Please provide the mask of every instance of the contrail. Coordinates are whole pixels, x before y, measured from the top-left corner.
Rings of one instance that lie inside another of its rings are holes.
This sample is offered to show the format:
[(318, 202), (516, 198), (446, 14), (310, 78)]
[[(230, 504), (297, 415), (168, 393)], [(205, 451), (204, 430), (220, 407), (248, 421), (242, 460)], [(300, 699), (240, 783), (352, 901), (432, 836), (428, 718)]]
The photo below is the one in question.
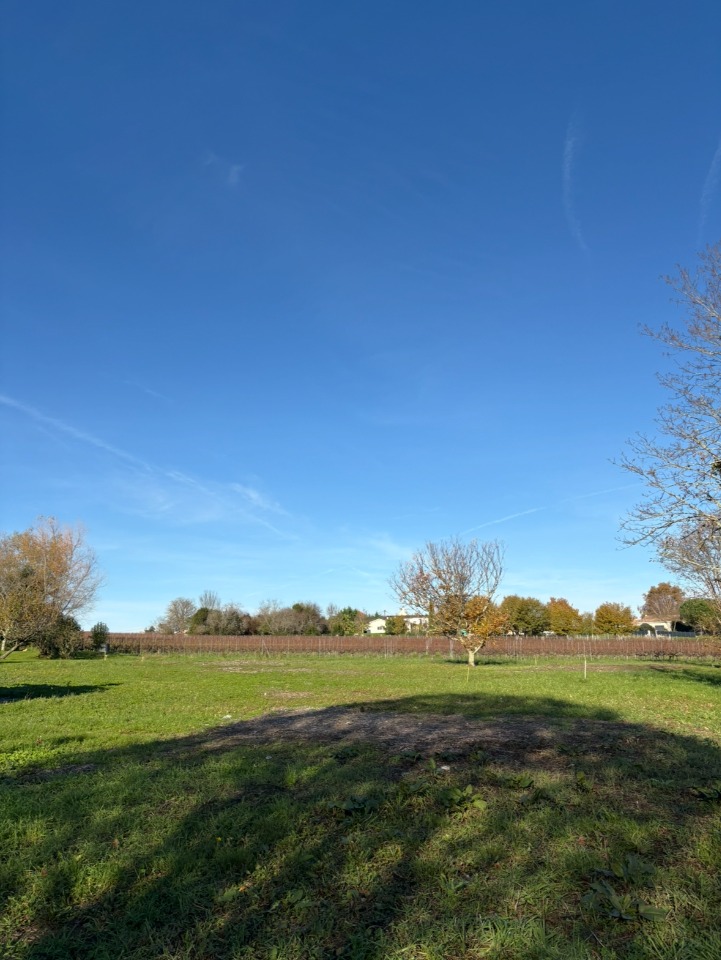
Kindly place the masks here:
[(34, 408), (13, 399), (5, 395), (0, 394), (0, 403), (17, 410), (35, 421), (49, 426), (76, 439), (112, 454), (120, 459), (151, 472), (155, 470), (148, 463), (121, 449), (109, 444), (93, 435), (80, 430), (58, 419), (47, 416)]
[(718, 144), (705, 179), (701, 195), (698, 237), (698, 245), (702, 247), (703, 241), (703, 234), (713, 200), (718, 187), (719, 175), (721, 171), (721, 139)]
[(489, 526), (503, 523), (513, 519), (552, 509), (560, 505), (619, 491), (639, 486), (639, 481), (634, 483), (626, 484), (582, 494), (576, 495), (562, 499), (546, 505), (532, 508), (518, 512), (485, 522), (467, 529), (461, 535), (465, 535), (472, 532)]
[(532, 514), (551, 508), (548, 506), (541, 506), (514, 513), (506, 516), (485, 522), (467, 529), (461, 535), (465, 535), (472, 532), (489, 526), (503, 523), (513, 519)]
[(576, 215), (573, 200), (573, 176), (577, 145), (579, 141), (574, 117), (571, 118), (567, 130), (564, 145), (562, 173), (562, 183), (563, 205), (567, 223), (571, 234), (581, 250), (588, 253), (588, 248), (582, 233), (579, 221)]
[(602, 495), (608, 493), (629, 489), (640, 485), (640, 481), (604, 489), (584, 494), (577, 495), (557, 501), (560, 503), (566, 503), (570, 502)]

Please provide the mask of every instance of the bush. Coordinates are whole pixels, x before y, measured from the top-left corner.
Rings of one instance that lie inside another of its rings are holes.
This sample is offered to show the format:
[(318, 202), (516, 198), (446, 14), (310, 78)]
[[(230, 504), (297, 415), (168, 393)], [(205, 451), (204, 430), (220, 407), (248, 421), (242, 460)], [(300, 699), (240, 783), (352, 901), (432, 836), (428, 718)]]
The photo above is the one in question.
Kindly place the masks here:
[(61, 658), (69, 658), (86, 648), (87, 643), (78, 623), (73, 617), (61, 616), (52, 627), (40, 636), (36, 642), (41, 657), (56, 659)]
[(90, 629), (90, 635), (92, 646), (94, 650), (100, 650), (103, 645), (107, 643), (109, 632), (108, 626), (103, 622), (98, 622)]

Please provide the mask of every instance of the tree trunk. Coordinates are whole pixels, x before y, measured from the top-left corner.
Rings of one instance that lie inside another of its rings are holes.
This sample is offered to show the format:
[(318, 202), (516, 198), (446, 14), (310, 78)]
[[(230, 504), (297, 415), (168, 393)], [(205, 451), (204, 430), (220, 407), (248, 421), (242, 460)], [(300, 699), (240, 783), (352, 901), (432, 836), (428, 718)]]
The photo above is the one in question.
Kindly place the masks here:
[(468, 649), (468, 667), (476, 667), (475, 656), (475, 650), (471, 649)]
[(0, 655), (0, 660), (5, 660), (14, 652), (22, 646), (22, 642), (18, 642), (12, 646), (9, 650), (5, 651), (3, 646), (3, 653), (1, 657)]

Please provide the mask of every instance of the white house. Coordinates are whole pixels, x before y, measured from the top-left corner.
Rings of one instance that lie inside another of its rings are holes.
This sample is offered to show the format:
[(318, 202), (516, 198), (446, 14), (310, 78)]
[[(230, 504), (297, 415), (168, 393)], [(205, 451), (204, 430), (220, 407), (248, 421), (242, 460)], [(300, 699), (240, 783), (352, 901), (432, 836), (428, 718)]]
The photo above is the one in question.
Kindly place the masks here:
[[(408, 615), (403, 611), (392, 616), (402, 617), (405, 623), (405, 628), (407, 633), (419, 633), (426, 629), (428, 625), (428, 617), (421, 614), (416, 614)], [(386, 634), (387, 617), (378, 617), (367, 622), (364, 632), (367, 634)]]
[(660, 636), (669, 635), (676, 631), (679, 621), (675, 620), (665, 620), (644, 618), (634, 619), (634, 624), (637, 632), (650, 635)]

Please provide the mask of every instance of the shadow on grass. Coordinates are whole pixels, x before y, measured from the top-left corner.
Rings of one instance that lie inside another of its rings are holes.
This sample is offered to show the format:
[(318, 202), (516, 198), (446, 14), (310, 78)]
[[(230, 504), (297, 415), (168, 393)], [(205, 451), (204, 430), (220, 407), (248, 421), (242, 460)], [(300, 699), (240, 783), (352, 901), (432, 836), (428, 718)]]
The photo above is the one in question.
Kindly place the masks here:
[(104, 684), (86, 685), (22, 684), (6, 687), (0, 686), (0, 704), (19, 700), (45, 698), (54, 698), (103, 692), (119, 684), (113, 683), (102, 683)]
[(721, 674), (702, 673), (692, 669), (682, 668), (672, 670), (664, 667), (651, 667), (650, 669), (661, 672), (674, 679), (679, 680), (710, 685), (710, 686), (721, 687)]
[(582, 719), (606, 721), (618, 720), (618, 714), (613, 710), (601, 707), (591, 709), (584, 703), (554, 698), (497, 694), (480, 694), (470, 691), (466, 693), (423, 694), (397, 699), (391, 699), (352, 704), (355, 708), (373, 711), (390, 711), (396, 713), (412, 713), (462, 716), (471, 719), (493, 719), (510, 716), (523, 716), (552, 719)]
[[(710, 854), (715, 809), (692, 794), (689, 788), (721, 774), (721, 751), (709, 742), (621, 721), (614, 713), (556, 699), (468, 694), (411, 697), (262, 717), (193, 736), (103, 752), (68, 751), (63, 758), (77, 770), (95, 764), (94, 772), (55, 778), (52, 784), (18, 778), (1, 788), (0, 809), (7, 821), (1, 839), (10, 855), (0, 875), (0, 898), (6, 903), (0, 937), (10, 941), (12, 958), (217, 958), (389, 960), (404, 957), (592, 958), (599, 943), (630, 956), (673, 957), (682, 943), (689, 956), (712, 957), (721, 945), (713, 924), (721, 905)], [(665, 904), (694, 902), (687, 918), (681, 906), (650, 954), (643, 953), (650, 934), (637, 923), (624, 925), (590, 913), (579, 902), (597, 868), (633, 850), (661, 871), (646, 896)]]

